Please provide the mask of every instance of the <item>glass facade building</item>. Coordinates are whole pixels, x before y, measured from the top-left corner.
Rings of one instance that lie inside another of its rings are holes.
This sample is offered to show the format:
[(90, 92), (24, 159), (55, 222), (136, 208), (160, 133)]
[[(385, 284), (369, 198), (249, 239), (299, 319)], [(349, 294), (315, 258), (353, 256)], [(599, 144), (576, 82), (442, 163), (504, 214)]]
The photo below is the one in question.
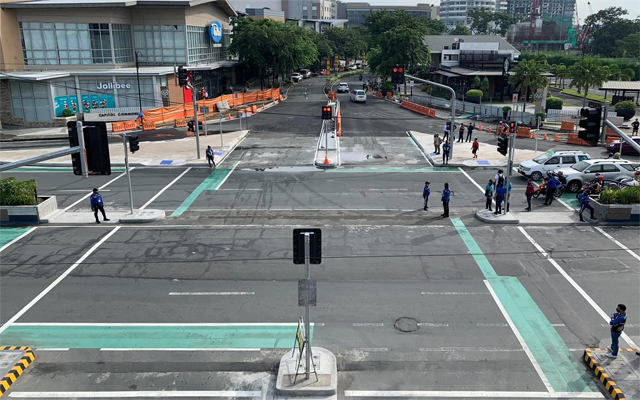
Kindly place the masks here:
[(187, 63), (186, 51), (185, 26), (175, 25), (133, 25), (135, 49), (140, 52), (139, 57), (139, 62), (148, 65), (182, 65)]

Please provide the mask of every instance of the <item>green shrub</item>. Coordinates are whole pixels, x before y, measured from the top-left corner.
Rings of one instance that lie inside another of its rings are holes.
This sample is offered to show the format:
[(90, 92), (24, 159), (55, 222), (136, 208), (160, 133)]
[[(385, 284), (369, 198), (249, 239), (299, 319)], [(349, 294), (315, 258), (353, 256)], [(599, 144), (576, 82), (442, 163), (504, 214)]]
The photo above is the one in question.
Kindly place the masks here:
[(634, 101), (628, 100), (624, 100), (626, 101), (621, 101), (615, 104), (615, 110), (634, 110), (636, 109), (636, 105)]
[(280, 88), (281, 86), (280, 82), (274, 82), (272, 86), (274, 88)]
[(546, 113), (544, 112), (537, 112), (535, 113), (536, 119), (539, 117), (541, 121), (544, 121), (546, 117)]
[(546, 103), (547, 107), (559, 107), (563, 106), (563, 101), (561, 98), (553, 97), (548, 97)]
[(628, 187), (620, 189), (606, 188), (600, 193), (599, 202), (606, 204), (631, 204), (640, 203), (640, 187)]
[(503, 112), (506, 112), (507, 113), (513, 109), (509, 106), (503, 106), (502, 108)]
[(430, 87), (428, 85), (424, 85), (424, 84), (420, 86), (420, 89), (425, 92), (430, 92)]
[(71, 110), (67, 109), (64, 109), (62, 112), (62, 117), (70, 117), (74, 115), (74, 114)]
[(472, 90), (467, 91), (466, 96), (469, 97), (473, 98), (477, 97), (481, 97), (483, 96), (483, 92), (480, 90), (474, 89), (470, 89)]
[(36, 205), (36, 183), (34, 179), (31, 179), (27, 181), (18, 181), (13, 177), (7, 177), (9, 178), (0, 179), (0, 205), (10, 206), (15, 205)]
[(395, 88), (393, 84), (389, 81), (385, 81), (381, 86), (381, 89), (385, 91), (393, 91)]

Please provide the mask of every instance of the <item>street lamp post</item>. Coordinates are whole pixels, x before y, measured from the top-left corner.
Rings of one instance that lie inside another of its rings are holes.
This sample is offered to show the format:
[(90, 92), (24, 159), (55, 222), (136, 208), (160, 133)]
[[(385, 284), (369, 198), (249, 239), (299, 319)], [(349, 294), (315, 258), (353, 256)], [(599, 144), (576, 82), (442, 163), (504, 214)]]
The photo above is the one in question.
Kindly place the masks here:
[(141, 94), (140, 85), (139, 70), (139, 66), (138, 53), (142, 54), (141, 53), (140, 51), (135, 51), (135, 63), (136, 69), (137, 85), (138, 89), (139, 107), (139, 112), (141, 125), (142, 125), (143, 119), (142, 107)]

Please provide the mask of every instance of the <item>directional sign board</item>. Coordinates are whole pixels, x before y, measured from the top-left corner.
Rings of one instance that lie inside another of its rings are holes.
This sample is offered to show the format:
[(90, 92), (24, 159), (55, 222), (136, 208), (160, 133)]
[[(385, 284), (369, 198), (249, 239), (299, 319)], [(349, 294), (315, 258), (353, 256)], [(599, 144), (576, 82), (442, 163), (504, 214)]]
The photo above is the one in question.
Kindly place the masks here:
[(512, 101), (513, 103), (517, 103), (518, 101), (518, 94), (516, 93), (515, 92), (512, 96)]
[(300, 279), (298, 282), (298, 306), (316, 306), (316, 280), (308, 279)]
[(305, 264), (305, 234), (308, 233), (309, 239), (309, 247), (310, 251), (309, 258), (310, 264), (321, 264), (321, 229), (315, 228), (307, 228), (303, 229), (293, 229), (293, 264)]
[(410, 87), (413, 87), (414, 85), (414, 81), (410, 81), (409, 84)]

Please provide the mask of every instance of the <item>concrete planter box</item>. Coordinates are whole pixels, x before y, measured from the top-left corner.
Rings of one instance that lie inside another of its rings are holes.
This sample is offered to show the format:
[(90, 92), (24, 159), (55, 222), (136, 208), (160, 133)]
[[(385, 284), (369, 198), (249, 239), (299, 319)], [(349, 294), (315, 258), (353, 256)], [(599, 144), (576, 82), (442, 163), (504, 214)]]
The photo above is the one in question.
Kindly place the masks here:
[(594, 208), (595, 212), (595, 217), (600, 221), (606, 222), (631, 223), (636, 224), (640, 222), (640, 204), (634, 204), (630, 205), (626, 204), (604, 204), (592, 199), (591, 204)]
[(56, 196), (51, 196), (49, 197), (38, 197), (45, 200), (40, 203), (41, 204), (28, 206), (0, 206), (0, 224), (35, 224), (39, 223), (41, 219), (58, 209), (57, 204)]

